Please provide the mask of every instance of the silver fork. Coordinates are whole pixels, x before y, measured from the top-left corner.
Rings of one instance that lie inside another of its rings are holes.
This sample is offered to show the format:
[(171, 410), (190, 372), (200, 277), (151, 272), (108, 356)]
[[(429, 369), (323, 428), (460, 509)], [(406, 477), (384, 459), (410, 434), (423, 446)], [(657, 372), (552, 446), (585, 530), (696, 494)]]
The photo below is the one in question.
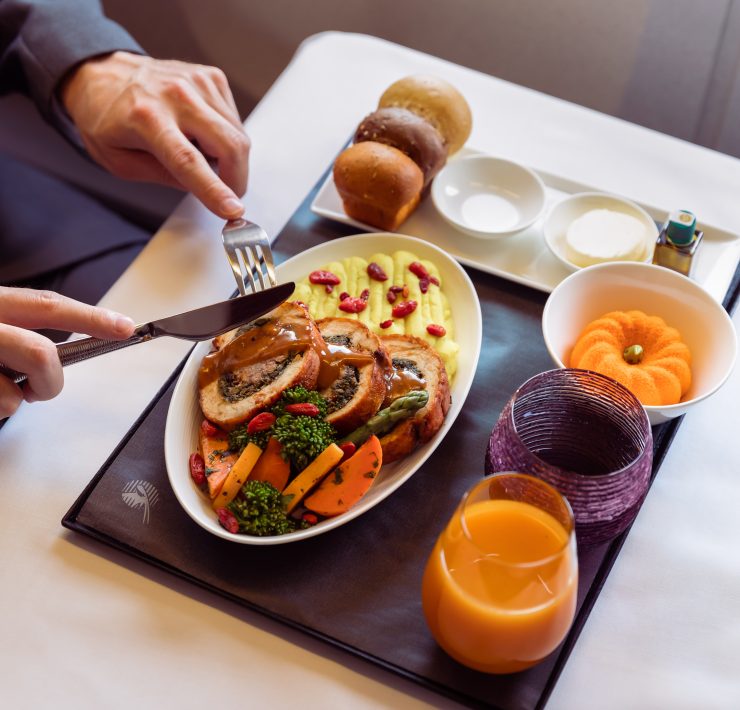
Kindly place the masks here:
[(244, 219), (228, 220), (222, 231), (223, 245), (241, 296), (247, 294), (247, 284), (255, 292), (277, 284), (273, 258), (268, 237), (264, 229), (257, 225)]

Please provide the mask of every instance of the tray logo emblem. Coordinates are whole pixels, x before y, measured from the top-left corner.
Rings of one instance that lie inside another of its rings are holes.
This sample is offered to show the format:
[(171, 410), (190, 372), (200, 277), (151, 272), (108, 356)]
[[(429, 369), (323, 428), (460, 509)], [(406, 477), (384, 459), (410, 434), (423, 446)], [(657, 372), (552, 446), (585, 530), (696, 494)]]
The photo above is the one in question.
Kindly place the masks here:
[(149, 524), (150, 516), (150, 511), (156, 504), (159, 498), (159, 494), (155, 486), (151, 482), (140, 480), (129, 481), (123, 488), (122, 493), (122, 499), (130, 508), (143, 508), (143, 524)]

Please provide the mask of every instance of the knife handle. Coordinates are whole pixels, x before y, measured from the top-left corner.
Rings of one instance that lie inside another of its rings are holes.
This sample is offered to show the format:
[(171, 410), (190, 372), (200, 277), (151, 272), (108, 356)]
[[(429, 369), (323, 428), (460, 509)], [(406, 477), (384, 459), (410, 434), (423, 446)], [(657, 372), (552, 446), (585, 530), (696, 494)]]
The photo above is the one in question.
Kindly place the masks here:
[[(132, 336), (124, 340), (105, 340), (93, 337), (87, 337), (58, 344), (57, 350), (62, 367), (73, 364), (110, 352), (153, 339), (151, 333), (142, 329), (137, 329)], [(10, 378), (14, 383), (19, 385), (26, 381), (27, 375), (13, 369), (0, 364), (0, 374)]]

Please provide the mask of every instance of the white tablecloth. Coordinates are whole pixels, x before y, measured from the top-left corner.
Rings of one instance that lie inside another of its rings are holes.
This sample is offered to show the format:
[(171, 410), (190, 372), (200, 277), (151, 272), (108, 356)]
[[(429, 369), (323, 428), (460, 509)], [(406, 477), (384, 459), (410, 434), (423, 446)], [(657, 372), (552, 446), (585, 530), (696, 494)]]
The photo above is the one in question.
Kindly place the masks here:
[[(162, 340), (67, 368), (64, 394), (52, 402), (26, 406), (0, 431), (0, 500), (2, 581), (0, 585), (0, 705), (7, 708), (68, 707), (99, 708), (163, 707), (194, 708), (219, 706), (281, 708), (454, 706), (449, 701), (378, 669), (60, 527), (60, 519), (189, 347), (186, 343)], [(740, 233), (740, 161), (373, 38), (329, 32), (309, 40), (246, 122), (253, 144), (247, 213), (276, 235), (354, 128), (389, 83), (410, 72), (432, 72), (450, 79), (471, 102), (476, 124), (469, 145), (667, 208), (688, 205), (708, 222)], [(551, 708), (740, 708), (740, 514), (740, 454), (737, 409), (740, 375), (737, 371), (717, 395), (693, 409), (686, 418), (550, 701)], [(220, 247), (220, 222), (188, 197), (102, 302), (142, 322), (226, 297), (234, 285)]]

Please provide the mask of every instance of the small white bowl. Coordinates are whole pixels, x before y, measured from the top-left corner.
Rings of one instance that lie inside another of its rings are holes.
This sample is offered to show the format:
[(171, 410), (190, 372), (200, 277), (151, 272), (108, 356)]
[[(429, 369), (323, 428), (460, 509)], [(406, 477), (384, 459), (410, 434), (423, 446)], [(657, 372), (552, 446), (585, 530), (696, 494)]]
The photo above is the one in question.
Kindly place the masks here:
[(737, 338), (732, 321), (723, 307), (696, 282), (664, 267), (634, 262), (616, 262), (585, 267), (564, 279), (551, 293), (545, 305), (542, 320), (543, 337), (550, 355), (559, 367), (566, 367), (574, 344), (587, 324), (609, 312), (617, 310), (638, 310), (661, 317), (668, 325), (678, 329), (692, 356), (692, 384), (682, 401), (673, 405), (644, 407), (653, 426), (683, 414), (695, 404), (716, 392), (730, 375), (737, 356)]
[(567, 258), (566, 243), (566, 234), (569, 226), (577, 219), (592, 210), (605, 209), (626, 214), (639, 220), (645, 226), (645, 247), (644, 256), (640, 261), (651, 262), (655, 245), (659, 232), (654, 221), (646, 211), (638, 205), (626, 199), (606, 193), (588, 192), (575, 194), (555, 204), (550, 211), (543, 224), (543, 232), (546, 244), (557, 259), (567, 268), (572, 271), (585, 268), (574, 263)]
[(533, 224), (543, 213), (545, 205), (545, 187), (541, 179), (530, 169), (517, 163), (488, 155), (479, 155), (452, 161), (434, 178), (431, 191), (433, 203), (444, 219), (455, 228), (474, 237), (485, 239), (505, 237), (521, 231)]

